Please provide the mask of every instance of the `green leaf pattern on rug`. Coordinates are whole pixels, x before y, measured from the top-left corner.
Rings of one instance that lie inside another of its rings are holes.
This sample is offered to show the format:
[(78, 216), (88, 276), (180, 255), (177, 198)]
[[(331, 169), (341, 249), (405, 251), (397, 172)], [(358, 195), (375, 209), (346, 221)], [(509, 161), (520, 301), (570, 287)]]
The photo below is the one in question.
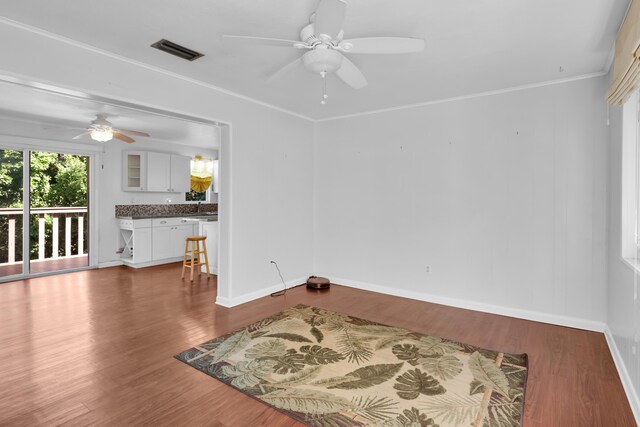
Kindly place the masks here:
[(268, 318), (260, 320), (240, 330), (197, 346), (181, 354), (177, 358), (308, 425), (316, 427), (342, 427), (365, 426), (390, 427), (521, 427), (527, 367), (527, 356), (502, 353), (415, 332), (313, 307), (296, 306)]
[(406, 372), (397, 378), (394, 387), (397, 391), (398, 396), (403, 399), (412, 400), (418, 398), (421, 393), (428, 396), (443, 394), (447, 391), (434, 377), (423, 372), (419, 369), (414, 369)]
[(320, 346), (316, 345), (311, 346), (307, 345), (300, 347), (300, 352), (304, 354), (305, 362), (311, 365), (324, 365), (328, 364), (335, 363), (343, 359), (343, 356), (329, 348), (324, 348)]
[(287, 389), (289, 390), (279, 390), (260, 396), (260, 399), (265, 401), (278, 408), (309, 414), (323, 414), (332, 413), (340, 411), (353, 411), (358, 409), (357, 405), (353, 404), (345, 398), (324, 392), (313, 390)]
[(271, 373), (275, 362), (270, 360), (262, 361), (253, 360), (251, 361), (241, 361), (233, 366), (227, 365), (222, 368), (222, 374), (231, 379), (231, 384), (238, 388), (243, 389), (252, 387), (260, 383), (261, 377), (265, 376)]
[(417, 359), (424, 370), (431, 373), (435, 377), (441, 380), (449, 380), (455, 378), (462, 370), (463, 365), (457, 357), (450, 355), (444, 355), (440, 357), (430, 357)]
[(476, 351), (471, 356), (469, 359), (469, 367), (476, 381), (480, 382), (485, 388), (489, 388), (501, 394), (506, 397), (509, 397), (509, 384), (505, 374), (496, 364), (495, 362), (485, 357)]
[(396, 375), (403, 365), (403, 363), (396, 364), (382, 364), (367, 366), (356, 370), (345, 375), (354, 379), (342, 382), (328, 387), (330, 389), (357, 389), (368, 388), (382, 383), (390, 379), (395, 375)]

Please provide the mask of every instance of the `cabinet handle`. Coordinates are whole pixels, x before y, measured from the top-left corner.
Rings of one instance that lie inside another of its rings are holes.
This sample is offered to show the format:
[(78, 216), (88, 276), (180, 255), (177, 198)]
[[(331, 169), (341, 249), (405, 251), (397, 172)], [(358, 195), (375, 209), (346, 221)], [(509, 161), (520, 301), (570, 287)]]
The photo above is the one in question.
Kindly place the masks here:
[(168, 221), (162, 221), (159, 223), (164, 224), (168, 223), (166, 222)]

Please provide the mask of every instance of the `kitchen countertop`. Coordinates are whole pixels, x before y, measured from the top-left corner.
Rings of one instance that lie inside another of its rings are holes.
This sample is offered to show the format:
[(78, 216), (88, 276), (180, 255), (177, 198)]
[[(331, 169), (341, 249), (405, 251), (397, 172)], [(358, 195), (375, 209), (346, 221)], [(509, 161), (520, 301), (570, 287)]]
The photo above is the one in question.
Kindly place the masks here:
[(209, 221), (218, 221), (218, 213), (213, 214), (205, 212), (199, 214), (198, 213), (182, 214), (166, 215), (168, 214), (162, 215), (136, 216), (117, 216), (116, 219), (125, 219), (129, 220), (146, 219), (169, 218), (184, 218), (196, 220)]

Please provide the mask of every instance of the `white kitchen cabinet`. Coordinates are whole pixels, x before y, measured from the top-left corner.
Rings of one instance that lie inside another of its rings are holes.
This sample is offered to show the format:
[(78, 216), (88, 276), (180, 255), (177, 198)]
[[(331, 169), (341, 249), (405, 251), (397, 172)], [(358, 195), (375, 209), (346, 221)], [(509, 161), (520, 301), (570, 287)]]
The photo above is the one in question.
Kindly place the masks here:
[[(208, 259), (211, 273), (218, 275), (218, 247), (219, 229), (217, 221), (200, 221), (198, 233), (201, 236), (205, 236), (208, 238), (205, 240), (208, 254)], [(206, 273), (206, 267), (202, 266), (202, 271)]]
[(132, 220), (119, 219), (120, 235), (120, 245), (122, 249), (121, 260), (128, 264), (138, 264), (151, 261), (152, 257), (152, 237), (151, 220), (146, 219)]
[(147, 187), (148, 191), (163, 192), (188, 192), (190, 188), (190, 157), (172, 154), (147, 152)]
[(152, 251), (152, 260), (160, 260), (174, 257), (175, 249), (172, 244), (173, 226), (153, 226)]
[(136, 151), (125, 151), (123, 154), (123, 164), (122, 168), (123, 174), (122, 183), (123, 187), (123, 191), (146, 191), (146, 180), (147, 176), (146, 167), (147, 167), (146, 152)]
[(173, 192), (185, 193), (190, 191), (191, 165), (191, 158), (186, 156), (176, 155), (171, 155), (170, 182), (170, 187)]
[(153, 220), (152, 259), (155, 261), (173, 258), (181, 258), (184, 254), (185, 241), (186, 237), (194, 235), (194, 228), (193, 223), (187, 220), (179, 218), (159, 218)]
[(171, 176), (170, 172), (171, 168), (171, 154), (162, 153), (148, 152), (147, 155), (147, 191), (158, 192), (171, 192)]

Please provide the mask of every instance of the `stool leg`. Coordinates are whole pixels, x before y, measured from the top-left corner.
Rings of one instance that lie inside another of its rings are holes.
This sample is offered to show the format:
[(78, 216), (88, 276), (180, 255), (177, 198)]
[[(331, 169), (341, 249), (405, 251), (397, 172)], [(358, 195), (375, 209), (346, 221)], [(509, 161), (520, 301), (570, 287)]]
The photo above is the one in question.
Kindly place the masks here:
[(198, 276), (202, 275), (201, 274), (201, 265), (200, 267), (201, 261), (200, 257), (201, 251), (200, 247), (200, 243), (199, 241), (197, 242), (198, 248), (198, 263), (197, 268)]
[(190, 280), (192, 283), (194, 278), (193, 275), (194, 266), (195, 250), (195, 246), (196, 242), (190, 242), (192, 243), (191, 248), (192, 255), (191, 262), (190, 276)]
[(203, 245), (203, 250), (205, 262), (205, 264), (207, 275), (207, 281), (210, 277), (210, 271), (209, 266), (207, 249), (206, 245), (206, 241), (202, 241)]
[(182, 272), (181, 278), (184, 279), (185, 275), (185, 270), (187, 263), (187, 257), (189, 241), (185, 240), (185, 245), (183, 261)]

